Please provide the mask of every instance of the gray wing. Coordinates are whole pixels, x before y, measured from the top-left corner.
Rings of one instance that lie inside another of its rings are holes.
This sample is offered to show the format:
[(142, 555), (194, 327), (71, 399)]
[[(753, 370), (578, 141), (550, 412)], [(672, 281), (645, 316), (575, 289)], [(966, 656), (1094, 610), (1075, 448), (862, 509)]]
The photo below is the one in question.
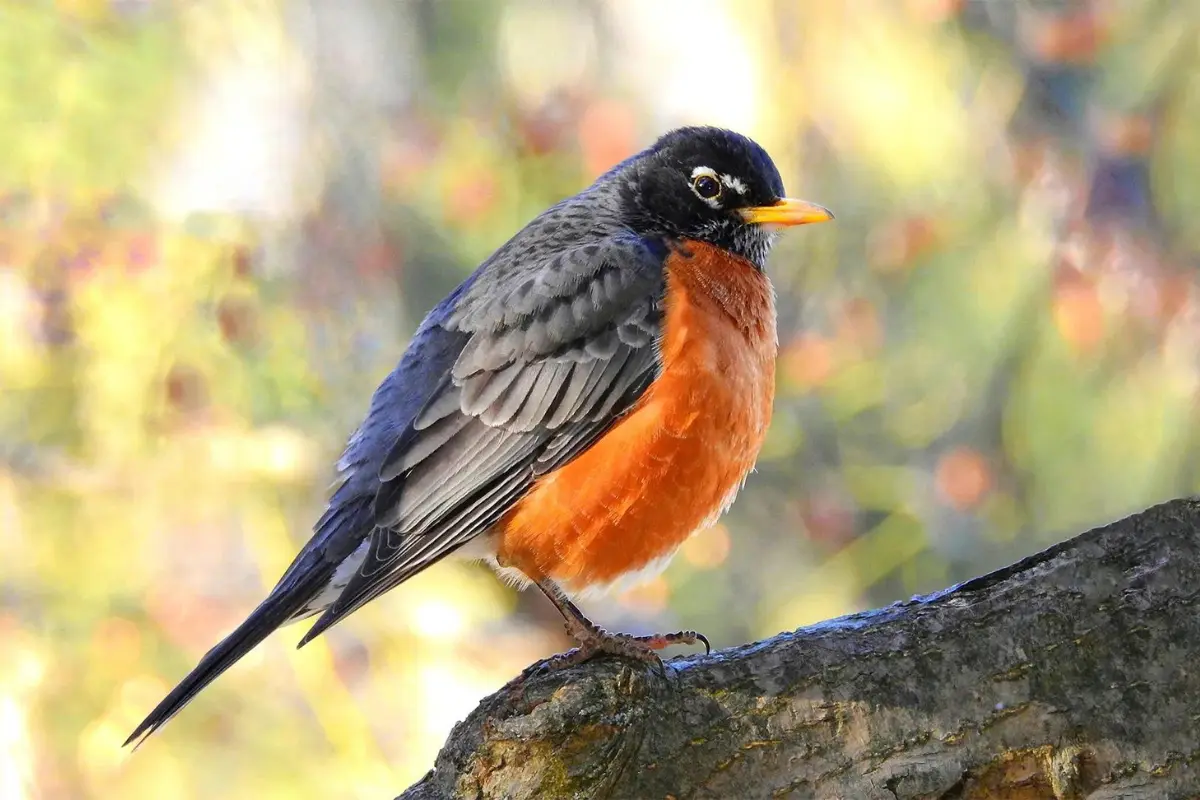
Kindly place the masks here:
[(629, 234), (550, 255), (506, 247), (481, 268), (440, 326), (464, 338), (462, 349), (422, 409), (402, 431), (381, 466), (374, 508), (376, 526), (360, 569), (301, 642), (308, 641), (354, 610), (454, 551), (492, 526), (530, 487), (535, 478), (565, 464), (585, 450), (635, 402), (659, 374), (658, 346), (665, 248)]

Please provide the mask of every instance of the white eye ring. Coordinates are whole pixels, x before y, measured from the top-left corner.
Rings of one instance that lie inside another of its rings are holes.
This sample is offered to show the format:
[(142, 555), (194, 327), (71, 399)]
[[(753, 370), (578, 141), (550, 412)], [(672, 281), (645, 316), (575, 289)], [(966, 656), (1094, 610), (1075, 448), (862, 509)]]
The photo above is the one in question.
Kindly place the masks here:
[[(695, 167), (691, 174), (690, 188), (697, 197), (714, 209), (720, 208), (720, 200), (723, 188), (723, 184), (715, 170), (705, 166)], [(716, 190), (715, 193), (710, 193), (714, 186)]]

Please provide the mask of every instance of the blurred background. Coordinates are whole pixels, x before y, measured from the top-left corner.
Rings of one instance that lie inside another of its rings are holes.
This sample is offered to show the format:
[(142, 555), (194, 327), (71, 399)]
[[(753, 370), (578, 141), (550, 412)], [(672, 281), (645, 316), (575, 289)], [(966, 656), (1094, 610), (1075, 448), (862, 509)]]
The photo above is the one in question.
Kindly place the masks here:
[(688, 542), (666, 575), (626, 594), (584, 604), (599, 623), (633, 632), (694, 626), (725, 646), (940, 588), (1015, 560), (1087, 527), (1199, 488), (1200, 176), (1200, 4), (1170, 0), (844, 0), (827, 4), (789, 0), (8, 0), (0, 4), (0, 798), (390, 798), (425, 772), (454, 722), (530, 662), (566, 647), (556, 613), (537, 595), (516, 596), (480, 566), (441, 564), (297, 652), (302, 625), (273, 636), (132, 757), (119, 744), (145, 713), (272, 585), (318, 518), (339, 450), (425, 311), (531, 216), (679, 123), (720, 123), (755, 137), (775, 156), (791, 193), (834, 208), (838, 221), (785, 235), (769, 267), (780, 296), (780, 388), (770, 443), (738, 504), (720, 525)]

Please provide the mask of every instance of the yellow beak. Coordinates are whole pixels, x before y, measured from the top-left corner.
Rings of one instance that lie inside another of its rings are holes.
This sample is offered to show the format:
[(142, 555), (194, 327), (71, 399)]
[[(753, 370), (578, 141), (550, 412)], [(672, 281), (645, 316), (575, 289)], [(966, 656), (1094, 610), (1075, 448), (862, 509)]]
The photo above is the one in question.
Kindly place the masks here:
[(771, 205), (746, 208), (740, 212), (747, 223), (783, 226), (792, 226), (823, 222), (834, 219), (834, 215), (827, 209), (818, 205), (797, 199), (784, 198)]

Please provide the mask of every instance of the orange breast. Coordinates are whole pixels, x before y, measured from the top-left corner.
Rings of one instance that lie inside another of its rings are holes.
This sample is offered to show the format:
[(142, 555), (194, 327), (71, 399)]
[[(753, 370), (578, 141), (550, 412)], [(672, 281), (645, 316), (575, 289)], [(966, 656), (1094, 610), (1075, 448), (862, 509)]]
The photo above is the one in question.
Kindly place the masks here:
[(776, 335), (773, 291), (766, 276), (752, 265), (706, 244), (689, 242), (669, 256), (661, 374), (635, 406), (604, 437), (568, 465), (543, 477), (499, 524), (495, 537), (499, 564), (516, 567), (533, 579), (549, 577), (571, 592), (606, 584), (668, 558), (690, 534), (712, 523), (730, 502), (756, 460), (770, 422), (774, 389)]

